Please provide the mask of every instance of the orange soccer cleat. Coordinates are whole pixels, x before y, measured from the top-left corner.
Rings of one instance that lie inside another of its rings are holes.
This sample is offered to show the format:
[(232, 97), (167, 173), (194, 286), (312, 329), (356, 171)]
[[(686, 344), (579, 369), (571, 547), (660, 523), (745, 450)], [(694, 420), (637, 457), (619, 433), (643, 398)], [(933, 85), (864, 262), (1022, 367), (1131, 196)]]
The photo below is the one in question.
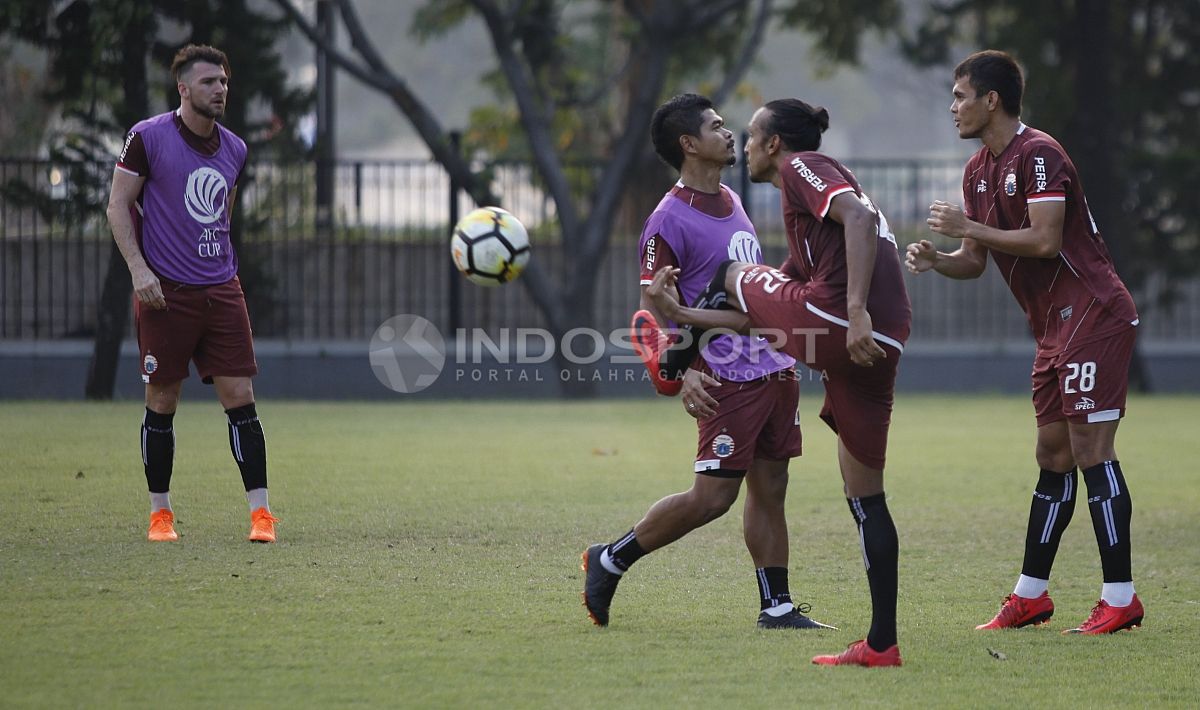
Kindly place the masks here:
[(1054, 613), (1054, 606), (1048, 592), (1043, 592), (1039, 597), (1031, 599), (1012, 594), (1006, 596), (999, 611), (995, 617), (987, 623), (976, 626), (976, 630), (988, 630), (1012, 628), (1020, 628), (1031, 625), (1038, 625), (1046, 623)]
[(1119, 607), (1112, 606), (1101, 599), (1094, 608), (1086, 621), (1076, 628), (1064, 630), (1063, 634), (1080, 634), (1093, 635), (1108, 634), (1139, 627), (1144, 617), (1144, 608), (1135, 593), (1129, 606)]
[(169, 509), (161, 509), (151, 513), (148, 537), (148, 541), (176, 541), (179, 537), (173, 526), (174, 519), (173, 512)]
[(262, 507), (254, 510), (251, 514), (252, 525), (248, 538), (251, 541), (265, 543), (274, 543), (276, 539), (274, 524), (281, 521), (273, 516), (267, 508)]
[(884, 651), (880, 652), (871, 648), (864, 639), (850, 644), (846, 650), (836, 655), (821, 655), (813, 657), (812, 663), (818, 665), (832, 666), (845, 665), (855, 665), (865, 667), (897, 667), (902, 665), (898, 645), (893, 645)]

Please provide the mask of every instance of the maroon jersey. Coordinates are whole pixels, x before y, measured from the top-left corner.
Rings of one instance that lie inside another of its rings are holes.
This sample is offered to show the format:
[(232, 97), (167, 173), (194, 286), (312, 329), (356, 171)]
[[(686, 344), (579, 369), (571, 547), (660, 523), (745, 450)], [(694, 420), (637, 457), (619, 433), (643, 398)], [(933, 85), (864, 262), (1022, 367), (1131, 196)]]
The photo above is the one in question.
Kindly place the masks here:
[(1077, 171), (1061, 145), (1050, 135), (1020, 123), (1017, 134), (997, 158), (985, 146), (967, 162), (963, 182), (965, 213), (970, 219), (1005, 231), (1030, 227), (1028, 204), (1056, 201), (1067, 203), (1060, 254), (1046, 259), (1013, 256), (994, 249), (988, 250), (1028, 319), (1040, 353), (1053, 355), (1067, 347), (1102, 339), (1138, 323), (1138, 315), (1132, 297), (1116, 273), (1110, 255), (1091, 216)]
[[(809, 284), (807, 308), (827, 320), (844, 322), (847, 317), (847, 272), (844, 227), (827, 216), (834, 197), (850, 192), (874, 209), (849, 169), (830, 157), (816, 152), (800, 152), (787, 157), (779, 171), (782, 178), (782, 203), (790, 256), (783, 272)], [(911, 307), (903, 280), (901, 264), (894, 237), (880, 212), (876, 257), (867, 302), (867, 309), (875, 330), (904, 344), (909, 335), (911, 322)]]

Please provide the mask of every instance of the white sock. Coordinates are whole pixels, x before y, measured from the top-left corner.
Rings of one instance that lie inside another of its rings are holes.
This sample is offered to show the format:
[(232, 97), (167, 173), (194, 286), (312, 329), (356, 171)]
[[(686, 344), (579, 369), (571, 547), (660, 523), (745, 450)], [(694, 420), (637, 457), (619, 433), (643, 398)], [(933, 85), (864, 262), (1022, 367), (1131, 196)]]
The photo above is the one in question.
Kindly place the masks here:
[(1102, 588), (1101, 599), (1112, 607), (1125, 607), (1130, 605), (1135, 592), (1133, 582), (1112, 583), (1103, 583)]
[(268, 489), (264, 487), (246, 491), (246, 496), (251, 512), (260, 508), (265, 508), (270, 511), (268, 503)]
[(765, 609), (765, 613), (772, 617), (779, 617), (793, 610), (795, 606), (790, 602), (787, 602)]
[(1031, 577), (1022, 574), (1019, 577), (1013, 593), (1017, 596), (1028, 599), (1034, 599), (1040, 597), (1043, 593), (1048, 591), (1048, 580)]
[(624, 574), (624, 570), (621, 569), (613, 562), (611, 557), (607, 548), (605, 548), (600, 555), (600, 561), (602, 566), (610, 573), (620, 576)]
[(167, 510), (171, 510), (171, 505), (169, 499), (169, 492), (158, 493), (150, 492), (151, 513), (153, 513), (163, 509)]

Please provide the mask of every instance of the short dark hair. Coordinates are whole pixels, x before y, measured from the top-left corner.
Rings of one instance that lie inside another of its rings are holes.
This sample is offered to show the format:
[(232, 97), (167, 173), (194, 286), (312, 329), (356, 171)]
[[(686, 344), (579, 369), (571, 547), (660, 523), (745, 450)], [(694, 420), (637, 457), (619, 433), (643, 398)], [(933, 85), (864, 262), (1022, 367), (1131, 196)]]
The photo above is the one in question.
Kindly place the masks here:
[(171, 71), (177, 83), (182, 75), (194, 64), (198, 62), (207, 62), (224, 68), (227, 78), (232, 74), (226, 54), (217, 48), (207, 45), (200, 45), (190, 44), (177, 51), (171, 66)]
[(764, 127), (765, 138), (774, 135), (779, 135), (783, 144), (790, 152), (814, 151), (820, 148), (822, 133), (829, 128), (829, 114), (825, 108), (811, 105), (796, 98), (772, 100), (763, 106), (768, 110), (770, 115)]
[(650, 130), (652, 143), (658, 156), (665, 162), (677, 170), (681, 169), (684, 155), (678, 141), (682, 135), (699, 136), (702, 124), (702, 115), (705, 110), (715, 107), (710, 98), (689, 92), (672, 98), (658, 107), (652, 117)]
[(1004, 110), (1009, 115), (1015, 117), (1020, 116), (1024, 86), (1023, 72), (1014, 57), (1004, 52), (996, 50), (986, 50), (972, 54), (962, 61), (955, 69), (955, 78), (969, 77), (969, 82), (978, 97), (993, 91), (997, 92)]

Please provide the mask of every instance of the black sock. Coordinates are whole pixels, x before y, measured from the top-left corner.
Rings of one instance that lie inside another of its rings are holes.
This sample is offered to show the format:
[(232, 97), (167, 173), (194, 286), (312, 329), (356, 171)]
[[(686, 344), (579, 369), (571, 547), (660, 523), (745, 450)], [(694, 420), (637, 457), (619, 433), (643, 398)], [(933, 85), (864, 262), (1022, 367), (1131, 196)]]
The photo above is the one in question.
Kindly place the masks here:
[(791, 602), (788, 580), (788, 571), (786, 567), (766, 567), (755, 570), (760, 594), (760, 610), (765, 610), (772, 607)]
[(1088, 503), (1101, 558), (1104, 583), (1132, 582), (1131, 565), (1130, 528), (1132, 503), (1119, 462), (1113, 460), (1082, 470), (1088, 493)]
[(607, 546), (607, 550), (611, 561), (622, 570), (626, 571), (636, 561), (647, 554), (637, 541), (634, 531), (631, 529), (628, 533)]
[(1062, 535), (1072, 519), (1076, 501), (1077, 476), (1075, 468), (1065, 474), (1042, 469), (1032, 499), (1027, 530), (1022, 574), (1037, 579), (1048, 580)]
[(231, 450), (240, 470), (244, 486), (247, 491), (267, 487), (266, 454), (265, 437), (255, 409), (254, 402), (240, 407), (226, 410), (229, 426), (229, 437)]
[(142, 456), (149, 493), (165, 493), (169, 492), (173, 468), (173, 458), (175, 446), (173, 427), (174, 413), (160, 414), (146, 408), (141, 431)]
[[(661, 363), (666, 379), (680, 379), (698, 356), (707, 331), (691, 325), (684, 325), (679, 328), (684, 346), (667, 348)], [(735, 261), (727, 260), (719, 265), (714, 276), (690, 306), (694, 308), (717, 310), (729, 310), (733, 308), (728, 303), (728, 297), (725, 291), (725, 280), (728, 269)]]
[(869, 646), (876, 651), (883, 651), (897, 643), (896, 615), (898, 576), (898, 535), (886, 503), (885, 494), (881, 493), (872, 496), (847, 499), (850, 509), (858, 525), (862, 549), (872, 600), (872, 623), (866, 640)]

